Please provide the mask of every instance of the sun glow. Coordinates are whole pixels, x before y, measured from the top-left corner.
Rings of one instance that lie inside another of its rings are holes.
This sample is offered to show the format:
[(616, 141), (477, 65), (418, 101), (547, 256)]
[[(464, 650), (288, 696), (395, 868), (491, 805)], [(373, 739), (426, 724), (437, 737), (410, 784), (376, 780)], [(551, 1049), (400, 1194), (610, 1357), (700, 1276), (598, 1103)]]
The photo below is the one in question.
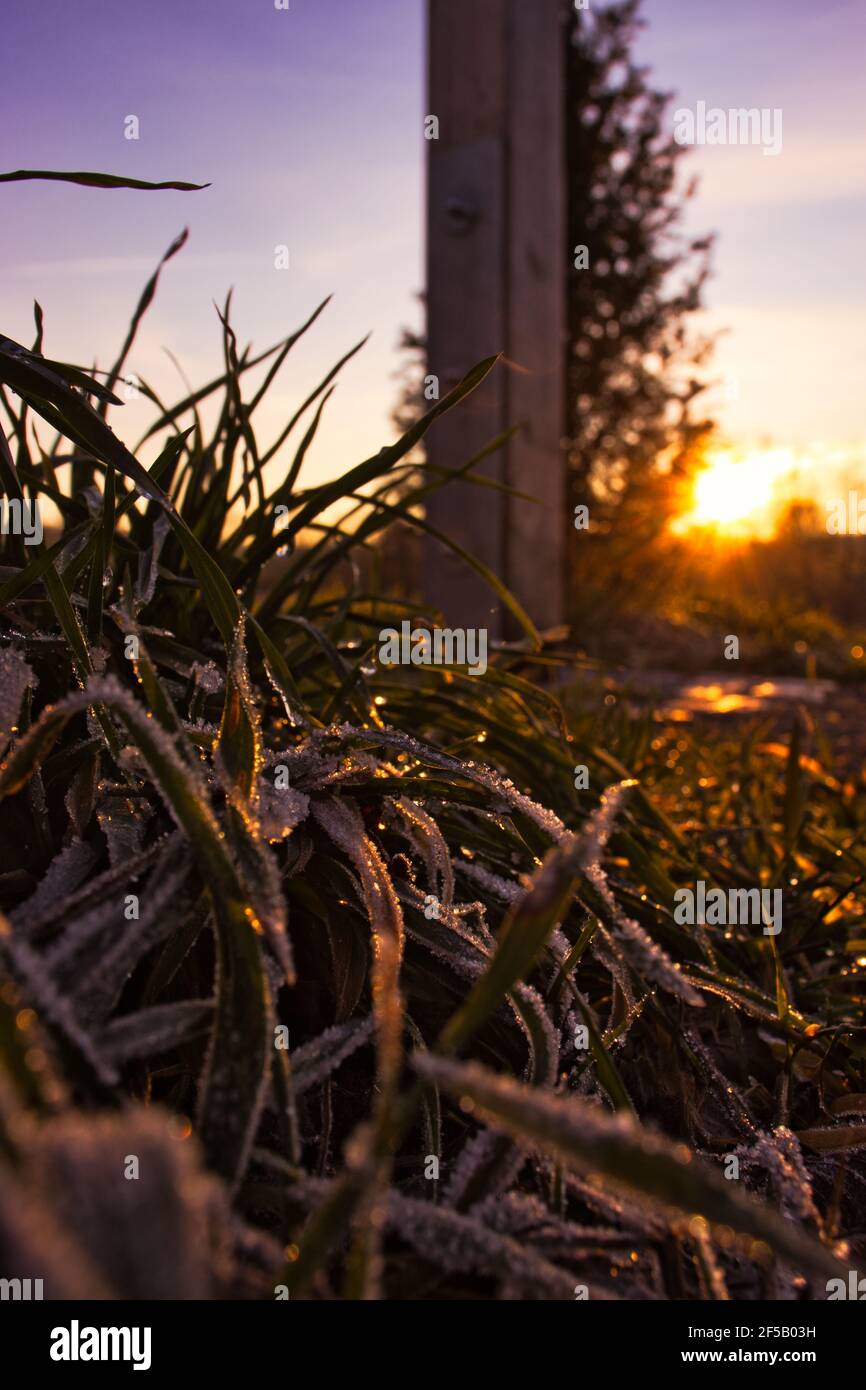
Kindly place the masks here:
[(739, 455), (732, 450), (713, 452), (694, 479), (691, 509), (677, 517), (671, 527), (676, 534), (702, 528), (726, 534), (755, 537), (771, 535), (774, 531), (776, 515), (785, 493), (784, 481), (792, 478), (798, 471), (798, 464), (789, 449), (773, 449)]

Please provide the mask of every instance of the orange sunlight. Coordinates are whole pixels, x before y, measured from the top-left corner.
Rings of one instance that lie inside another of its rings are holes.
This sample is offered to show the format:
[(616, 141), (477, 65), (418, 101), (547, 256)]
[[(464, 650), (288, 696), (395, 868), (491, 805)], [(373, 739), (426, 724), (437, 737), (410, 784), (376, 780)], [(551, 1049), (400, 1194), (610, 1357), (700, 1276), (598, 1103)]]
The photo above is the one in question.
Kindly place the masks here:
[(709, 453), (705, 465), (694, 477), (690, 509), (676, 518), (670, 528), (679, 535), (698, 529), (708, 529), (728, 537), (765, 538), (773, 534), (777, 510), (785, 492), (782, 484), (798, 472), (797, 462), (790, 449), (766, 449), (742, 455), (730, 448)]

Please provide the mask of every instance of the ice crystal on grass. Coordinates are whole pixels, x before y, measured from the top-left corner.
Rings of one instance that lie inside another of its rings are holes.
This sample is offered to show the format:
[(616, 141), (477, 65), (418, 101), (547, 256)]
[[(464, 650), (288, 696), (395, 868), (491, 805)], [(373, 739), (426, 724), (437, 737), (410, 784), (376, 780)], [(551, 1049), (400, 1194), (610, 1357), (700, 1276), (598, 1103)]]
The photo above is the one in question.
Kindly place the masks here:
[(64, 985), (77, 983), (88, 966), (88, 956), (93, 957), (101, 954), (106, 939), (115, 938), (121, 929), (124, 915), (122, 900), (112, 901), (101, 902), (82, 915), (69, 919), (58, 937), (43, 951), (43, 959), (58, 983)]
[(537, 1086), (553, 1086), (556, 1077), (560, 1054), (560, 1035), (540, 994), (530, 986), (520, 983), (513, 990), (515, 1012), (529, 1044), (532, 1061), (531, 1078)]
[(148, 818), (140, 804), (120, 795), (103, 797), (97, 810), (98, 823), (107, 843), (110, 862), (114, 866), (123, 866), (142, 849)]
[[(137, 1106), (121, 1115), (59, 1118), (42, 1126), (26, 1175), (29, 1189), (49, 1200), (60, 1221), (116, 1298), (196, 1299), (217, 1295), (221, 1279), (228, 1275), (231, 1246), (226, 1199), (220, 1185), (201, 1172), (195, 1144), (180, 1143), (169, 1116)], [(127, 1155), (137, 1155), (139, 1177), (131, 1182), (124, 1177)]]
[(408, 797), (400, 797), (394, 803), (406, 823), (410, 841), (425, 862), (428, 885), (437, 896), (442, 905), (450, 906), (454, 895), (454, 882), (449, 849), (436, 823), (430, 815)]
[(757, 1138), (758, 1131), (744, 1099), (736, 1088), (728, 1082), (714, 1061), (708, 1049), (699, 1037), (694, 1029), (686, 1027), (683, 1032), (685, 1040), (697, 1060), (704, 1080), (708, 1083), (728, 1118), (740, 1134)]
[(342, 736), (376, 742), (414, 755), (421, 762), (450, 772), (460, 778), (467, 779), (488, 791), (502, 804), (527, 816), (555, 842), (568, 833), (566, 827), (557, 815), (517, 789), (511, 780), (488, 767), (470, 760), (463, 761), (437, 751), (417, 738), (389, 727), (373, 730), (360, 730), (350, 724), (344, 724), (339, 731)]
[(109, 900), (116, 902), (122, 898), (125, 890), (130, 889), (159, 856), (167, 845), (177, 846), (183, 838), (175, 832), (174, 836), (167, 836), (121, 864), (105, 870), (65, 897), (43, 900), (37, 913), (23, 915), (27, 904), (23, 905), (12, 914), (13, 921), (26, 927), (28, 934), (43, 936), (51, 929), (55, 932), (65, 926), (67, 918), (75, 918), (91, 908)]
[[(0, 792), (7, 795), (17, 790), (44, 758), (65, 724), (78, 713), (83, 713), (95, 706), (104, 705), (119, 713), (132, 731), (140, 737), (141, 745), (134, 748), (137, 757), (142, 758), (156, 784), (160, 785), (159, 770), (152, 764), (157, 760), (180, 783), (184, 783), (203, 807), (209, 805), (204, 780), (196, 770), (182, 761), (170, 736), (113, 676), (92, 677), (84, 690), (70, 695), (45, 709), (38, 720), (17, 743), (0, 770)], [(172, 815), (177, 815), (176, 800), (162, 788), (165, 802)]]
[(248, 821), (230, 806), (227, 813), (229, 832), (226, 838), (238, 876), (243, 883), (250, 902), (249, 919), (263, 935), (280, 965), (286, 981), (293, 982), (295, 972), (288, 932), (287, 909), (278, 865), (272, 851), (262, 837), (262, 827), (257, 815), (255, 821)]
[(190, 674), (196, 689), (201, 690), (205, 696), (218, 695), (223, 689), (225, 684), (223, 675), (214, 661), (210, 660), (205, 662), (194, 661), (191, 667)]
[(443, 1193), (443, 1202), (448, 1206), (461, 1210), (466, 1210), (482, 1199), (490, 1199), (491, 1195), (505, 1191), (512, 1185), (526, 1159), (526, 1151), (509, 1139), (489, 1129), (481, 1129), (467, 1141), (452, 1167), (450, 1178)]
[(483, 971), (489, 960), (489, 947), (475, 938), (456, 913), (451, 919), (443, 913), (436, 919), (428, 920), (423, 915), (423, 895), (417, 894), (414, 905), (419, 908), (419, 915), (409, 919), (406, 926), (407, 934), (425, 946), (436, 957), (449, 965), (456, 975), (465, 980), (475, 980)]
[(261, 778), (259, 786), (259, 813), (261, 834), (264, 840), (273, 842), (287, 838), (309, 815), (310, 800), (308, 795), (291, 787), (278, 788), (265, 778)]
[(600, 1217), (606, 1222), (613, 1223), (627, 1235), (642, 1236), (655, 1241), (661, 1240), (669, 1229), (668, 1214), (647, 1198), (642, 1198), (639, 1193), (627, 1193), (616, 1190), (598, 1181), (591, 1182), (569, 1172), (565, 1182), (566, 1190), (583, 1209)]
[(650, 980), (694, 1007), (703, 1008), (703, 1000), (677, 969), (665, 950), (656, 943), (639, 923), (622, 911), (611, 888), (601, 860), (626, 795), (634, 783), (630, 781), (623, 781), (607, 790), (582, 833), (582, 861), (585, 874), (604, 904), (615, 934), (626, 944), (636, 968)]
[(709, 1167), (694, 1163), (691, 1152), (638, 1125), (631, 1117), (621, 1114), (612, 1116), (586, 1103), (555, 1096), (539, 1088), (523, 1086), (510, 1077), (501, 1077), (474, 1063), (460, 1064), (448, 1058), (417, 1052), (412, 1061), (423, 1079), (440, 1084), (474, 1108), (478, 1118), (566, 1165), (585, 1172), (600, 1171), (616, 1185), (634, 1189), (666, 1205), (726, 1226), (772, 1245), (792, 1264), (818, 1272), (835, 1270), (835, 1261), (824, 1247), (778, 1217), (772, 1210), (744, 1199)]
[(59, 904), (65, 911), (70, 898), (95, 866), (98, 856), (90, 844), (79, 839), (71, 839), (51, 862), (34, 893), (10, 915), (16, 929), (27, 936), (34, 931), (46, 913), (56, 914)]
[(617, 902), (602, 866), (598, 862), (586, 864), (586, 875), (598, 893), (608, 911), (614, 932), (626, 945), (635, 968), (648, 979), (695, 1008), (705, 1007), (702, 998), (683, 976), (664, 949), (655, 942), (638, 922), (622, 911)]
[(242, 617), (235, 629), (229, 655), (225, 702), (219, 734), (213, 750), (214, 766), (230, 800), (241, 816), (254, 824), (257, 818), (259, 779), (263, 758), (263, 748), (260, 711), (249, 676), (245, 640), (245, 624)]
[(438, 899), (434, 900), (435, 911), (430, 911), (429, 895), (417, 887), (410, 875), (410, 881), (401, 891), (404, 897), (423, 915), (424, 919), (432, 924), (441, 923), (451, 936), (457, 937), (477, 948), (486, 956), (489, 952), (493, 939), (487, 927), (483, 905), (477, 902), (460, 904), (453, 901), (446, 903)]
[(511, 904), (525, 891), (522, 885), (513, 881), (507, 880), (494, 873), (482, 864), (477, 864), (458, 860), (454, 860), (455, 865), (463, 875), (471, 880), (487, 893), (505, 903)]
[(27, 690), (36, 687), (36, 676), (19, 651), (14, 646), (0, 647), (0, 758), (4, 754), (17, 729), (21, 706)]
[(136, 613), (148, 605), (154, 596), (161, 552), (171, 530), (171, 526), (168, 516), (160, 510), (155, 517), (152, 528), (152, 539), (148, 549), (139, 553), (138, 571), (134, 592), (134, 604)]
[(717, 1257), (714, 1245), (707, 1231), (700, 1228), (693, 1236), (698, 1257), (700, 1271), (706, 1297), (718, 1301), (728, 1301), (729, 1295), (723, 1270)]
[(400, 996), (399, 977), (403, 946), (403, 917), (398, 898), (381, 856), (365, 832), (360, 814), (353, 804), (333, 797), (313, 802), (312, 814), (331, 839), (347, 856), (358, 873), (373, 935), (373, 1000), (379, 1046), (380, 1081), (386, 1093), (391, 1093), (396, 1082), (401, 1048), (402, 1024), (402, 1002)]
[(592, 814), (582, 833), (584, 845), (583, 855), (585, 862), (597, 862), (604, 852), (615, 827), (616, 820), (630, 791), (636, 784), (633, 780), (627, 779), (606, 789), (601, 798), (599, 806)]
[[(618, 987), (629, 1009), (634, 1006), (635, 998), (628, 970), (621, 953), (616, 948), (609, 935), (598, 929), (589, 946), (590, 953), (604, 968)], [(611, 1020), (616, 1015), (616, 1000), (612, 997), (610, 1012)]]
[(507, 1280), (524, 1298), (570, 1300), (574, 1298), (574, 1277), (508, 1236), (500, 1235), (472, 1216), (392, 1193), (388, 1200), (388, 1226), (426, 1259), (451, 1273), (470, 1272), (499, 1283)]
[[(466, 922), (468, 912), (477, 908), (478, 904), (443, 906), (431, 921), (424, 912), (424, 896), (417, 888), (411, 887), (405, 893), (424, 916), (423, 927), (418, 916), (410, 917), (407, 929), (410, 936), (420, 941), (464, 979), (475, 981), (485, 974), (496, 952), (496, 942), (487, 932), (482, 938), (471, 931)], [(527, 1040), (529, 1051), (529, 1075), (539, 1084), (551, 1084), (555, 1076), (559, 1055), (559, 1033), (541, 996), (532, 987), (517, 982), (503, 1003), (503, 1011), (507, 1006)]]
[(772, 1186), (777, 1191), (783, 1212), (793, 1219), (813, 1227), (819, 1231), (823, 1230), (823, 1221), (815, 1205), (811, 1182), (797, 1137), (787, 1127), (781, 1126), (771, 1133), (757, 1135), (751, 1144), (743, 1145), (735, 1151), (749, 1162), (755, 1162), (769, 1174)]
[(96, 805), (97, 797), (99, 793), (100, 759), (99, 750), (91, 749), (84, 757), (81, 764), (75, 773), (64, 797), (64, 803), (74, 834), (81, 839), (85, 836)]
[(557, 1266), (571, 1268), (583, 1283), (589, 1277), (592, 1298), (605, 1297), (604, 1291), (592, 1286), (593, 1272), (606, 1273), (613, 1265), (618, 1269), (617, 1296), (628, 1300), (657, 1298), (657, 1268), (643, 1237), (620, 1226), (581, 1225), (555, 1215), (541, 1199), (526, 1193), (515, 1192), (502, 1196), (488, 1198), (473, 1209), (472, 1216), (499, 1234), (508, 1236)]
[(176, 1003), (158, 1005), (115, 1019), (104, 1029), (100, 1042), (106, 1053), (116, 1065), (120, 1065), (134, 1058), (157, 1056), (176, 1049), (204, 1035), (213, 1023), (214, 1001), (189, 1000)]
[(328, 1028), (314, 1040), (297, 1049), (292, 1055), (293, 1086), (297, 1096), (326, 1080), (339, 1066), (342, 1062), (370, 1040), (373, 1032), (373, 1018), (355, 1020)]
[(116, 1069), (103, 1055), (79, 1019), (72, 1003), (58, 988), (42, 956), (13, 934), (11, 927), (4, 935), (0, 918), (0, 960), (21, 989), (24, 1000), (40, 1015), (47, 1028), (69, 1049), (73, 1059), (84, 1065), (88, 1074), (104, 1087), (112, 1087), (118, 1080)]
[(173, 934), (178, 920), (173, 914), (183, 902), (183, 891), (190, 872), (189, 860), (177, 865), (177, 845), (169, 845), (149, 880), (142, 911), (138, 919), (124, 919), (113, 939), (105, 944), (98, 958), (85, 975), (76, 983), (81, 1011), (91, 1018), (101, 1018), (108, 1014), (115, 1004), (127, 979), (136, 965), (148, 951)]
[(621, 1246), (628, 1241), (628, 1233), (620, 1226), (580, 1225), (557, 1218), (539, 1197), (524, 1192), (513, 1192), (504, 1196), (488, 1197), (474, 1209), (474, 1215), (492, 1229), (532, 1243), (553, 1258), (574, 1258), (581, 1247)]

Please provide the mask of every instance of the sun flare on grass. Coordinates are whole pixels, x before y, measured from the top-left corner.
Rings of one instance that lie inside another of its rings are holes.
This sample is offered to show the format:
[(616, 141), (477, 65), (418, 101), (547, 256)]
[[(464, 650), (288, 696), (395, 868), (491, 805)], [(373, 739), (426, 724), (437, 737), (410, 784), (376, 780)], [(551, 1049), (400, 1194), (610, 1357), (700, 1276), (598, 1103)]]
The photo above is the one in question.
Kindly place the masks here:
[(775, 528), (775, 519), (783, 490), (779, 485), (796, 471), (796, 463), (789, 449), (773, 449), (741, 455), (732, 450), (721, 450), (708, 455), (706, 463), (694, 477), (690, 509), (675, 519), (671, 528), (677, 535), (703, 528), (729, 536), (754, 537), (771, 535)]

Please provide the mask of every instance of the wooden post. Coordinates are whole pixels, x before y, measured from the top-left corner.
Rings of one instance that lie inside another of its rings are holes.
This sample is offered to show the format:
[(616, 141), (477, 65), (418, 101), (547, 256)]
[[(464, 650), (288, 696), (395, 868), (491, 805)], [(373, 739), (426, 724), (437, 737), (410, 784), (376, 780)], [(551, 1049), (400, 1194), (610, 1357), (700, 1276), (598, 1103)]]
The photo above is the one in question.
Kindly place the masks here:
[[(564, 454), (566, 319), (565, 23), (568, 0), (428, 0), (429, 114), (438, 118), (438, 138), (428, 141), (428, 373), (438, 376), (442, 395), (479, 359), (499, 351), (506, 359), (470, 399), (436, 424), (427, 437), (430, 463), (443, 468), (459, 467), (506, 428), (522, 425), (519, 435), (476, 470), (540, 499), (537, 504), (509, 498), (492, 489), (457, 482), (434, 496), (427, 506), (430, 521), (505, 579), (540, 628), (558, 625), (564, 614), (566, 503)], [(510, 634), (492, 592), (461, 562), (433, 540), (425, 549), (426, 594), (455, 626), (486, 626), (493, 638)]]

